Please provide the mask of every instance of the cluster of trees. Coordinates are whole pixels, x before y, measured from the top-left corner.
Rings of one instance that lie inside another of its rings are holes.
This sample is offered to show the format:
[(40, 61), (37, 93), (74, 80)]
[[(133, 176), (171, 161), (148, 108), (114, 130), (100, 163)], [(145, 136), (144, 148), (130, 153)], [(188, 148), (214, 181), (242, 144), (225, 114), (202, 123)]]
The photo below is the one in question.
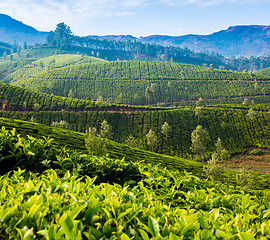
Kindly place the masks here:
[(78, 46), (82, 48), (92, 49), (88, 52), (96, 52), (97, 55), (110, 60), (115, 60), (120, 57), (122, 59), (156, 60), (167, 61), (172, 61), (212, 67), (219, 69), (223, 69), (239, 71), (255, 71), (265, 67), (270, 67), (270, 57), (265, 56), (256, 58), (254, 57), (249, 58), (243, 57), (227, 59), (219, 54), (204, 52), (196, 52), (185, 48), (173, 47), (171, 46), (165, 47), (155, 44), (146, 44), (135, 41), (118, 41), (102, 39), (102, 40), (94, 38), (90, 36), (84, 37), (74, 36), (69, 26), (63, 23), (59, 23), (56, 27), (56, 31), (51, 31), (47, 39), (47, 44), (51, 46), (55, 46), (61, 49), (68, 49)]

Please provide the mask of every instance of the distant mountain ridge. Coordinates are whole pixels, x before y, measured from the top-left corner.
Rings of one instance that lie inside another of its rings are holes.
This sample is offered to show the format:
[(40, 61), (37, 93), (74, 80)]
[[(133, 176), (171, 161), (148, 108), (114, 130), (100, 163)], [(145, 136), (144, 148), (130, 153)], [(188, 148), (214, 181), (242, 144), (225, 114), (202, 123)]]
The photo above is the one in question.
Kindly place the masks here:
[[(135, 41), (143, 43), (158, 44), (164, 46), (177, 46), (182, 48), (185, 47), (192, 50), (199, 51), (205, 51), (218, 53), (226, 57), (239, 56), (243, 56), (247, 57), (256, 56), (270, 55), (270, 26), (256, 25), (244, 25), (240, 26), (235, 26), (207, 35), (198, 35), (192, 34), (180, 36), (153, 35), (139, 38), (129, 35), (107, 35), (103, 36), (91, 35), (87, 37), (96, 38), (101, 40), (105, 39), (119, 41)], [(0, 14), (0, 41), (13, 43), (14, 39), (17, 43), (21, 44), (25, 42), (32, 44), (37, 43), (45, 43), (48, 32), (41, 32), (4, 14)]]
[[(236, 56), (247, 56), (245, 57), (255, 56), (270, 55), (270, 26), (254, 25), (247, 26), (236, 26), (230, 27), (226, 30), (222, 30), (208, 35), (196, 35), (192, 34), (180, 36), (154, 35), (132, 39), (143, 43), (158, 44), (164, 46), (171, 46), (186, 47), (189, 49), (197, 51), (206, 51), (218, 53), (222, 55), (227, 57)], [(101, 36), (103, 37), (93, 36), (100, 39), (119, 40), (124, 40), (129, 36), (119, 36), (109, 35), (107, 36)], [(129, 40), (132, 40), (131, 35)]]
[(48, 34), (47, 32), (41, 32), (32, 27), (25, 24), (12, 18), (9, 16), (4, 14), (0, 14), (0, 41), (12, 43), (14, 40), (18, 43), (21, 44), (25, 42), (30, 43), (28, 44), (33, 44), (37, 42), (40, 43), (44, 43)]

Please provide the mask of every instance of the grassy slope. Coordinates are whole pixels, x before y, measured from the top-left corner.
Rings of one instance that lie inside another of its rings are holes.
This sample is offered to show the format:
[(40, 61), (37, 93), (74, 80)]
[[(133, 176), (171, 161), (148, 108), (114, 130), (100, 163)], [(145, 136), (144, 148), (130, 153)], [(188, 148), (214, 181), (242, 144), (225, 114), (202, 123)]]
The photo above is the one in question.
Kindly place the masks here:
[(4, 83), (0, 83), (0, 106), (2, 110), (29, 111), (34, 111), (34, 105), (37, 104), (39, 105), (39, 111), (44, 110), (48, 110), (53, 111), (58, 110), (73, 110), (77, 111), (86, 110), (96, 110), (98, 111), (103, 109), (119, 111), (119, 109), (140, 109), (144, 110), (149, 109), (166, 109), (160, 107), (156, 108), (137, 106), (122, 105), (105, 103), (101, 102), (86, 100), (81, 100), (73, 98), (69, 98), (50, 95), (52, 94), (40, 93), (35, 91), (24, 89), (20, 87), (14, 86)]
[[(163, 102), (172, 102), (192, 100), (197, 99), (201, 97), (209, 99), (232, 98), (237, 98), (245, 96), (258, 96), (269, 93), (269, 78), (264, 76), (253, 74), (228, 71), (212, 70), (208, 68), (185, 64), (161, 62), (141, 62), (118, 61), (114, 62), (110, 62), (90, 64), (82, 64), (74, 66), (57, 69), (47, 72), (40, 73), (27, 78), (12, 82), (12, 84), (19, 86), (24, 86), (30, 89), (63, 96), (66, 96), (71, 88), (74, 93), (75, 97), (83, 99), (96, 99), (101, 95), (105, 101), (124, 103), (127, 104), (141, 104)], [(148, 101), (145, 95), (145, 89), (154, 84), (154, 93), (152, 98)], [(260, 79), (256, 90), (254, 88), (254, 83), (251, 79)]]
[(264, 76), (270, 77), (270, 67), (262, 69), (258, 71), (255, 72), (261, 75), (266, 75)]
[[(83, 132), (90, 127), (96, 127), (99, 131), (101, 123), (105, 118), (112, 127), (114, 141), (122, 143), (131, 135), (135, 137), (139, 147), (148, 150), (146, 134), (152, 129), (157, 134), (158, 142), (155, 147), (155, 151), (159, 153), (165, 153), (169, 155), (176, 156), (175, 155), (186, 158), (195, 158), (191, 154), (190, 148), (191, 142), (190, 140), (191, 132), (199, 125), (208, 130), (212, 140), (208, 143), (208, 151), (205, 153), (207, 158), (211, 157), (217, 138), (221, 138), (224, 147), (232, 154), (244, 152), (247, 146), (252, 146), (270, 148), (269, 136), (270, 136), (269, 114), (261, 111), (260, 109), (256, 110), (256, 117), (252, 122), (247, 116), (249, 108), (243, 109), (239, 109), (236, 107), (225, 106), (223, 107), (206, 107), (202, 108), (200, 118), (196, 117), (194, 109), (187, 108), (170, 110), (156, 111), (128, 111), (122, 113), (104, 109), (101, 111), (81, 111), (77, 112), (61, 111), (19, 112), (11, 111), (0, 111), (0, 116), (28, 121), (32, 119), (36, 122), (48, 125), (63, 120), (69, 124), (69, 129), (74, 131)], [(172, 131), (167, 142), (161, 132), (161, 128), (165, 121), (172, 127)]]
[(29, 64), (8, 75), (4, 80), (4, 82), (8, 83), (13, 81), (17, 81), (22, 78), (28, 77), (35, 74), (45, 72), (51, 69), (59, 68), (76, 64), (87, 63), (95, 62), (99, 62), (106, 61), (101, 59), (77, 54), (62, 54), (58, 55), (55, 55), (37, 60), (32, 62)]
[[(203, 168), (203, 164), (185, 159), (172, 157), (138, 149), (129, 147), (129, 146), (110, 141), (108, 145), (108, 152), (110, 157), (117, 158), (121, 158), (125, 157), (126, 160), (139, 161), (143, 161), (155, 165), (160, 164), (161, 166), (173, 169), (177, 169), (181, 171), (185, 170), (191, 172), (197, 176), (204, 177)], [(23, 135), (31, 135), (37, 137), (47, 136), (54, 138), (60, 145), (64, 145), (70, 148), (79, 150), (80, 151), (86, 151), (84, 144), (84, 134), (67, 130), (60, 129), (34, 123), (10, 119), (0, 118), (0, 126), (4, 126), (8, 129), (16, 128), (19, 133)], [(254, 180), (254, 189), (268, 189), (270, 182), (270, 176), (265, 174), (252, 173)], [(235, 183), (235, 176), (236, 172), (230, 171), (224, 171), (223, 174), (226, 182)]]

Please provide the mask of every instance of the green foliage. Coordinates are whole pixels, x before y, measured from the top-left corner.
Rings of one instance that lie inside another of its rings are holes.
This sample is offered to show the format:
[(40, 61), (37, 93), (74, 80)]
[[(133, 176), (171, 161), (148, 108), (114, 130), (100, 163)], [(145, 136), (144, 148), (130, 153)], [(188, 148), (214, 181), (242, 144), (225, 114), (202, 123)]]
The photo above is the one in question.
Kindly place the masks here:
[(257, 156), (260, 156), (264, 154), (266, 152), (264, 150), (260, 149), (254, 149), (250, 151), (249, 154)]
[(137, 139), (135, 138), (131, 135), (129, 136), (128, 137), (125, 142), (125, 144), (126, 144), (131, 147), (137, 147), (138, 146)]
[(111, 125), (109, 125), (107, 121), (104, 119), (101, 124), (100, 135), (101, 138), (110, 139), (111, 139), (113, 134)]
[[(192, 132), (198, 125), (202, 125), (209, 133), (212, 139), (209, 143), (209, 147), (205, 153), (206, 158), (210, 159), (215, 149), (215, 140), (222, 136), (223, 146), (232, 154), (244, 152), (247, 146), (270, 148), (270, 130), (269, 125), (270, 117), (268, 113), (269, 109), (269, 105), (257, 105), (253, 108), (256, 113), (256, 118), (251, 122), (246, 115), (250, 106), (232, 106), (202, 107), (202, 113), (199, 119), (195, 117), (194, 108), (183, 108), (160, 111), (154, 108), (147, 111), (134, 111), (135, 109), (140, 110), (147, 110), (143, 108), (124, 108), (109, 106), (98, 108), (95, 102), (95, 107), (89, 109), (96, 109), (100, 111), (50, 111), (28, 112), (23, 107), (21, 111), (0, 111), (0, 116), (28, 121), (32, 118), (37, 122), (48, 125), (63, 120), (69, 123), (69, 129), (85, 133), (86, 129), (90, 127), (96, 127), (99, 132), (101, 123), (104, 119), (110, 123), (113, 133), (112, 140), (121, 143), (125, 142), (129, 135), (134, 136), (137, 140), (137, 147), (144, 149), (151, 149), (147, 144), (146, 135), (150, 128), (155, 132), (158, 138), (158, 142), (154, 149), (156, 152), (186, 158), (192, 158), (193, 156), (190, 149), (191, 143), (190, 137)], [(173, 130), (167, 140), (161, 132), (161, 128), (165, 121), (171, 126)], [(68, 100), (62, 103), (70, 104)], [(51, 97), (51, 101), (58, 98)], [(9, 104), (5, 104), (6, 110)]]
[(212, 159), (214, 159), (218, 162), (225, 161), (223, 160), (227, 160), (231, 157), (230, 156), (229, 152), (225, 149), (223, 148), (221, 139), (219, 138), (218, 137), (216, 144), (215, 143), (216, 148), (215, 152), (212, 155)]
[(240, 186), (242, 186), (248, 188), (252, 188), (253, 182), (254, 184), (253, 176), (249, 173), (247, 172), (245, 168), (242, 168), (240, 171), (240, 173), (236, 175), (236, 183)]
[(191, 133), (191, 140), (192, 144), (191, 147), (190, 147), (193, 152), (199, 154), (197, 153), (201, 153), (202, 157), (202, 162), (205, 162), (204, 155), (204, 153), (207, 148), (207, 144), (210, 139), (209, 132), (205, 129), (203, 129), (201, 125), (198, 125), (195, 130)]
[(52, 122), (51, 126), (65, 129), (68, 129), (69, 125), (68, 122), (67, 122), (63, 120), (59, 121), (61, 122), (54, 122), (56, 121)]
[(151, 128), (147, 134), (146, 133), (147, 143), (151, 149), (152, 152), (157, 144), (158, 140), (158, 139), (155, 132), (154, 132)]
[[(41, 175), (29, 174), (25, 176), (23, 170), (15, 171), (0, 178), (1, 191), (0, 196), (0, 236), (5, 239), (31, 239), (35, 238), (46, 239), (170, 239), (253, 239), (266, 239), (270, 237), (269, 216), (269, 200), (267, 196), (261, 196), (247, 192), (242, 189), (236, 189), (230, 186), (199, 179), (189, 174), (169, 171), (151, 166), (140, 165), (135, 168), (140, 172), (146, 174), (147, 178), (140, 179), (133, 188), (125, 185), (105, 183), (99, 184), (96, 178), (78, 175), (74, 172), (67, 171), (65, 175), (59, 175), (55, 170), (48, 170)], [(106, 159), (99, 158), (101, 165), (105, 167)]]
[[(75, 98), (96, 100), (102, 95), (103, 101), (130, 104), (141, 104), (170, 103), (184, 101), (195, 101), (199, 98), (221, 100), (227, 101), (227, 98), (233, 98), (257, 96), (265, 95), (269, 93), (269, 83), (268, 78), (260, 75), (220, 70), (211, 70), (208, 68), (185, 64), (161, 62), (127, 61), (116, 61), (114, 62), (104, 62), (88, 64), (80, 64), (57, 69), (47, 72), (46, 71), (23, 78), (19, 78), (11, 83), (17, 86), (23, 85), (27, 88), (34, 90), (66, 97), (67, 97), (71, 88)], [(254, 88), (254, 79), (256, 79), (259, 87), (256, 91)], [(47, 86), (50, 82), (54, 84), (50, 90)]]
[(166, 122), (164, 122), (164, 123), (161, 127), (161, 132), (164, 136), (166, 140), (167, 142), (170, 135), (172, 130), (171, 126), (168, 126), (170, 125)]
[(60, 49), (67, 49), (71, 47), (73, 37), (72, 36), (72, 32), (69, 26), (68, 26), (64, 23), (59, 23), (58, 25), (57, 23), (56, 29), (54, 32), (50, 32), (50, 33), (47, 38), (47, 41), (50, 45), (55, 46), (55, 45)]
[(252, 121), (256, 118), (256, 112), (251, 108), (250, 108), (247, 114), (246, 114), (248, 118)]
[(56, 161), (56, 155), (61, 151), (56, 149), (53, 143), (52, 144), (53, 140), (48, 138), (38, 139), (28, 136), (24, 138), (17, 134), (15, 129), (9, 132), (3, 126), (0, 132), (0, 158), (1, 168), (0, 173), (2, 174), (14, 169), (23, 168), (28, 170), (41, 172), (47, 168), (48, 163)]
[[(108, 140), (107, 145), (108, 153), (110, 157), (119, 159), (125, 158), (126, 161), (141, 162), (145, 162), (155, 166), (157, 165), (182, 172), (185, 171), (192, 172), (195, 176), (205, 177), (205, 173), (203, 171), (203, 165), (200, 163), (177, 157), (173, 157), (150, 152), (136, 148), (132, 148), (128, 146), (114, 142)], [(58, 128), (54, 128), (44, 125), (33, 123), (9, 119), (0, 118), (0, 125), (4, 125), (8, 129), (17, 128), (17, 131), (23, 136), (32, 135), (37, 137), (48, 136), (53, 137), (58, 144), (62, 146), (66, 146), (71, 149), (75, 149), (86, 152), (85, 143), (85, 134)], [(254, 173), (250, 173), (254, 180), (254, 184), (251, 186), (255, 189), (268, 189), (270, 180), (269, 175)], [(237, 172), (226, 171), (222, 171), (220, 178), (223, 182), (236, 184), (235, 176)], [(70, 164), (70, 161), (66, 162)]]
[(99, 134), (97, 134), (97, 129), (93, 127), (91, 128), (89, 128), (87, 132), (86, 130), (85, 145), (88, 152), (88, 153), (93, 155), (100, 156), (105, 155), (107, 151), (106, 144), (106, 139), (101, 137), (101, 135)]

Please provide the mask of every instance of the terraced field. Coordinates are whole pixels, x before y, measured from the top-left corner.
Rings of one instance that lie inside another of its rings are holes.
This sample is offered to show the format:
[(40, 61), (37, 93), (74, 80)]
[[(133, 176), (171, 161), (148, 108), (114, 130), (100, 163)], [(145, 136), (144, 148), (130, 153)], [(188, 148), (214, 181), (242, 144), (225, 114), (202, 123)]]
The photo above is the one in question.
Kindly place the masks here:
[[(210, 99), (232, 99), (244, 97), (258, 97), (270, 94), (268, 77), (251, 73), (241, 73), (229, 71), (213, 70), (208, 68), (185, 64), (157, 62), (141, 62), (117, 61), (115, 62), (110, 62), (87, 64), (83, 64), (52, 70), (38, 74), (12, 82), (13, 85), (25, 87), (34, 90), (66, 97), (71, 91), (76, 98), (91, 100), (101, 99), (112, 103), (141, 104), (171, 103), (192, 100), (193, 102), (199, 98)], [(263, 101), (263, 97), (259, 102)]]

